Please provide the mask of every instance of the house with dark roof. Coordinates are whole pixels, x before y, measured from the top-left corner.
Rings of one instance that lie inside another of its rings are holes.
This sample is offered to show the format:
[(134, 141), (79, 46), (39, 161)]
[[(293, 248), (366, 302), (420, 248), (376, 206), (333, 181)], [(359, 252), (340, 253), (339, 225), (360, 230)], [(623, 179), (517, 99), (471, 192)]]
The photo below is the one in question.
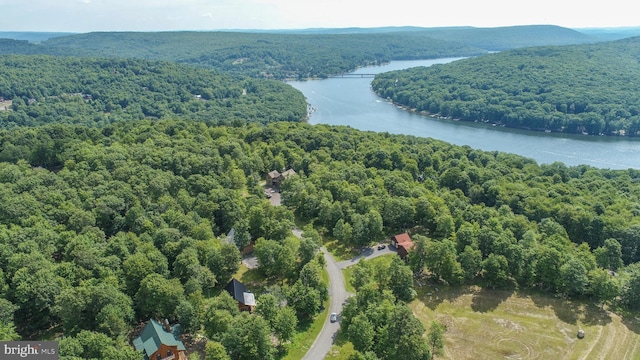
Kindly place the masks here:
[(397, 250), (398, 255), (404, 260), (407, 260), (408, 252), (414, 245), (408, 233), (404, 233), (393, 236), (391, 239), (391, 243)]
[(246, 286), (234, 278), (223, 288), (238, 302), (239, 309), (242, 311), (248, 311), (252, 312), (256, 304), (255, 298), (254, 294), (247, 290)]
[(187, 360), (185, 345), (179, 340), (180, 329), (179, 325), (171, 326), (166, 319), (164, 325), (154, 319), (151, 319), (145, 326), (140, 335), (132, 341), (136, 350), (142, 351), (145, 360)]

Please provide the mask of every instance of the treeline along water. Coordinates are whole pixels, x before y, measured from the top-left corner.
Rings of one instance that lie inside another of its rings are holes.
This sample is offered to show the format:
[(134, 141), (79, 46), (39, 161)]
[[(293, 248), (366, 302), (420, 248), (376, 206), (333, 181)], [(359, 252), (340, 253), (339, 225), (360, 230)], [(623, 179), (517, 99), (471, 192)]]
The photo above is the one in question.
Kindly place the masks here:
[[(640, 168), (640, 139), (619, 137), (570, 135), (528, 131), (504, 128), (483, 123), (463, 122), (430, 117), (403, 110), (379, 97), (370, 89), (371, 77), (345, 77), (308, 81), (295, 81), (289, 83), (305, 95), (311, 108), (310, 124), (346, 125), (362, 130), (400, 134), (406, 134), (437, 139), (451, 143), (489, 151), (499, 151), (513, 153), (532, 158), (541, 163), (562, 162), (570, 166), (584, 164), (600, 168), (620, 169)], [(446, 58), (444, 59), (409, 61), (395, 61), (386, 65), (362, 68), (352, 73), (377, 73), (417, 66), (428, 66), (459, 60), (459, 58)]]

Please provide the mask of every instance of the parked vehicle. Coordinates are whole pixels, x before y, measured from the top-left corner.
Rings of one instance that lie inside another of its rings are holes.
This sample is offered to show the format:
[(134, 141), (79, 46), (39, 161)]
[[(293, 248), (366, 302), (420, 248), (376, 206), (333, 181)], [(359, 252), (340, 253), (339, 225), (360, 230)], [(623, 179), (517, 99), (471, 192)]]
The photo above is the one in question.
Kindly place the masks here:
[(386, 245), (384, 244), (379, 244), (377, 248), (379, 250), (385, 249), (386, 247)]

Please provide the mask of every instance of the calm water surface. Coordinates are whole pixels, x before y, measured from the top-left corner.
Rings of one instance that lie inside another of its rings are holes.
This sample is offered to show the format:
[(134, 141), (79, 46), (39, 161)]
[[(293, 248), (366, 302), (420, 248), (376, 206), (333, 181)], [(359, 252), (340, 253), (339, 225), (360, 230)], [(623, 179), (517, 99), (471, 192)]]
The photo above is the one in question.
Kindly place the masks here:
[[(309, 120), (310, 124), (346, 125), (362, 130), (400, 134), (406, 134), (437, 139), (458, 145), (466, 145), (478, 149), (513, 153), (535, 159), (539, 163), (563, 162), (568, 165), (586, 164), (594, 167), (616, 169), (640, 168), (640, 140), (616, 137), (550, 134), (502, 128), (482, 123), (471, 123), (437, 119), (405, 111), (377, 96), (370, 88), (371, 78), (329, 78), (331, 79), (296, 82), (289, 83), (305, 95), (309, 104), (315, 109)], [(395, 61), (387, 65), (362, 68), (352, 73), (377, 73), (417, 66), (426, 66), (458, 60), (458, 58), (411, 61)]]

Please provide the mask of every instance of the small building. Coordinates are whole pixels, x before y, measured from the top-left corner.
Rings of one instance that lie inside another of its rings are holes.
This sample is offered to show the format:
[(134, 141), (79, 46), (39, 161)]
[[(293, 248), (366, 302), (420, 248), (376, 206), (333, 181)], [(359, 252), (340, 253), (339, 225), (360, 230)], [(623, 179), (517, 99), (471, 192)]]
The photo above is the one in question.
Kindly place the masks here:
[(248, 311), (252, 312), (256, 305), (255, 297), (254, 294), (247, 290), (246, 286), (234, 278), (223, 288), (238, 302), (238, 306), (241, 311)]
[(281, 174), (281, 179), (283, 180), (288, 178), (292, 176), (297, 174), (293, 169), (289, 169), (287, 170)]
[(267, 187), (275, 186), (277, 186), (273, 184), (276, 183), (280, 177), (282, 175), (277, 171), (276, 170), (269, 172), (266, 176), (266, 183)]
[(140, 335), (132, 341), (136, 350), (143, 352), (144, 358), (146, 360), (187, 360), (184, 344), (179, 339), (180, 329), (179, 325), (171, 326), (167, 320), (162, 324), (154, 319), (151, 319), (145, 326)]
[(280, 174), (279, 172), (275, 170), (268, 173), (265, 178), (267, 187), (277, 187), (281, 185), (284, 180), (294, 175), (296, 175), (296, 173), (293, 169), (289, 169)]
[(407, 260), (408, 252), (414, 245), (408, 233), (404, 233), (393, 236), (391, 240), (391, 244), (396, 247), (398, 255), (404, 260)]

